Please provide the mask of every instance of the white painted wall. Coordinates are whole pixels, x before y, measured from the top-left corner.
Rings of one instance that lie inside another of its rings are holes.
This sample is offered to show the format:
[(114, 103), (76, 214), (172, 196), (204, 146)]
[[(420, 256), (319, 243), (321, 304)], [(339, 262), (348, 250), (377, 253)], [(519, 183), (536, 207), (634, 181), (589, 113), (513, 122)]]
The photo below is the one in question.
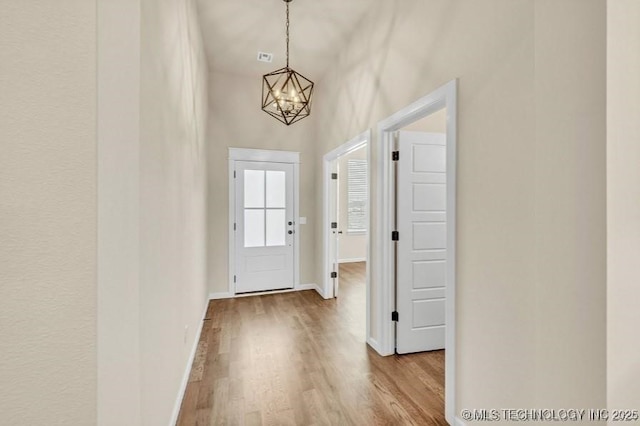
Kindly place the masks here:
[(538, 406), (559, 408), (569, 406), (602, 407), (606, 404), (606, 107), (606, 2), (598, 0), (572, 1), (535, 0), (535, 188), (535, 192), (526, 194), (535, 201), (536, 295), (535, 372)]
[[(604, 132), (605, 2), (594, 0), (540, 0), (434, 1), (404, 0), (384, 3), (369, 13), (319, 85), (315, 105), (318, 116), (318, 163), (322, 154), (454, 78), (459, 78), (458, 101), (458, 210), (457, 321), (458, 327), (457, 408), (557, 406), (603, 406), (605, 402), (605, 252)], [(375, 139), (371, 182), (377, 181)], [(371, 244), (374, 248), (379, 237), (373, 231)], [(370, 295), (375, 308), (377, 295)], [(376, 188), (371, 191), (375, 206)], [(317, 276), (323, 273), (318, 263)]]
[(607, 386), (608, 408), (627, 409), (640, 407), (640, 364), (637, 357), (640, 352), (640, 341), (637, 330), (640, 323), (640, 311), (637, 306), (640, 294), (640, 197), (640, 79), (640, 3), (635, 0), (609, 0), (608, 4), (607, 135), (608, 249), (607, 334)]
[[(301, 265), (300, 278), (302, 284), (316, 283), (314, 274), (316, 265), (315, 227), (317, 223), (315, 207), (316, 199), (316, 157), (314, 117), (314, 109), (311, 116), (291, 126), (286, 126), (268, 115), (259, 108), (262, 88), (260, 76), (247, 77), (212, 71), (209, 75), (209, 130), (207, 138), (208, 156), (208, 199), (209, 207), (208, 220), (209, 236), (208, 242), (209, 288), (211, 293), (226, 293), (228, 289), (228, 190), (228, 147), (297, 151), (301, 153), (300, 174), (300, 216), (307, 217), (307, 225), (300, 225), (300, 249)], [(265, 73), (273, 70), (273, 64), (265, 64)]]
[(98, 426), (139, 425), (141, 420), (140, 403), (140, 323), (139, 254), (140, 103), (140, 2), (127, 0), (98, 0), (98, 119), (97, 123), (98, 155), (98, 240), (97, 257), (98, 299), (97, 322), (98, 345), (97, 362), (97, 422)]
[(1, 3), (0, 28), (0, 424), (20, 426), (45, 425), (95, 425), (96, 411), (96, 130), (96, 1), (70, 0), (62, 2), (9, 0)]
[(205, 147), (207, 108), (207, 69), (193, 0), (173, 0), (151, 1), (104, 0), (99, 3), (99, 175), (99, 221), (98, 272), (99, 276), (98, 424), (106, 426), (170, 424), (174, 409), (207, 301), (206, 274), (206, 174)]
[(142, 425), (154, 426), (168, 424), (191, 352), (207, 301), (206, 268), (206, 212), (207, 176), (206, 170), (207, 68), (193, 0), (141, 0), (141, 83), (140, 180), (140, 372)]
[(339, 194), (339, 201), (338, 205), (339, 209), (339, 229), (343, 232), (339, 237), (339, 262), (347, 261), (357, 259), (361, 260), (366, 258), (366, 246), (367, 240), (366, 233), (348, 233), (348, 161), (352, 159), (366, 160), (367, 156), (367, 146), (338, 158)]

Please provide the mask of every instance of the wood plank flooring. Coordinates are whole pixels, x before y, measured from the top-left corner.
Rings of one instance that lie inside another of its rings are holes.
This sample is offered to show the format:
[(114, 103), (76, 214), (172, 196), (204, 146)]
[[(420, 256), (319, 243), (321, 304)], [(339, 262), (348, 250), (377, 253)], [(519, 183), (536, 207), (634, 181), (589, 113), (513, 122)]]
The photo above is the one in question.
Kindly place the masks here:
[(235, 425), (446, 425), (444, 418), (444, 351), (397, 356), (381, 357), (365, 343), (365, 307), (364, 263), (342, 264), (339, 299), (323, 300), (314, 290), (289, 293), (211, 301), (178, 420), (179, 426)]

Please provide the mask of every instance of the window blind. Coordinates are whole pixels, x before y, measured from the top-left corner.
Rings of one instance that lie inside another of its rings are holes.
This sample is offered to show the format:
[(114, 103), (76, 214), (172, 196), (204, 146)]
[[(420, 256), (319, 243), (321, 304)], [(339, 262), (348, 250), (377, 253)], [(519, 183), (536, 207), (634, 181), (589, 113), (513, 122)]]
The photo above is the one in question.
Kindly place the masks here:
[(348, 160), (347, 165), (347, 186), (348, 222), (347, 232), (352, 233), (361, 233), (366, 232), (366, 227), (367, 181), (367, 164), (366, 160)]

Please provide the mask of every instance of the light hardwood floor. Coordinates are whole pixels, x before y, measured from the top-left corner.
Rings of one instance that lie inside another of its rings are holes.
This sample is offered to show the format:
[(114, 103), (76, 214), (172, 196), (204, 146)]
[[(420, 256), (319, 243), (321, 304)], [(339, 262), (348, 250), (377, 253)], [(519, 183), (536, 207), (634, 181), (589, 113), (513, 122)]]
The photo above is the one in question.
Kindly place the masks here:
[(397, 356), (381, 357), (365, 344), (365, 312), (364, 263), (340, 265), (341, 287), (338, 300), (323, 300), (314, 290), (308, 291), (211, 301), (178, 420), (179, 426), (227, 425), (446, 425), (444, 418), (444, 351)]

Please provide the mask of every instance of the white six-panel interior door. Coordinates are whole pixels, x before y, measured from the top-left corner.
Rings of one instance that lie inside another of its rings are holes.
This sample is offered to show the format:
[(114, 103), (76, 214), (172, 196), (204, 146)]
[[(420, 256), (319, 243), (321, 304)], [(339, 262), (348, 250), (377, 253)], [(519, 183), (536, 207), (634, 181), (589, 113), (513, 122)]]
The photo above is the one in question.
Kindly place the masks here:
[(396, 329), (396, 350), (398, 354), (445, 349), (445, 301), (447, 249), (446, 198), (446, 139), (444, 134), (400, 131), (398, 135), (399, 158), (397, 162), (397, 228), (399, 235), (397, 246), (397, 289), (396, 303), (398, 314)]
[(235, 199), (235, 293), (243, 293), (283, 289), (290, 289), (294, 287), (294, 234), (295, 230), (294, 205), (294, 165), (287, 163), (248, 161), (234, 161)]

